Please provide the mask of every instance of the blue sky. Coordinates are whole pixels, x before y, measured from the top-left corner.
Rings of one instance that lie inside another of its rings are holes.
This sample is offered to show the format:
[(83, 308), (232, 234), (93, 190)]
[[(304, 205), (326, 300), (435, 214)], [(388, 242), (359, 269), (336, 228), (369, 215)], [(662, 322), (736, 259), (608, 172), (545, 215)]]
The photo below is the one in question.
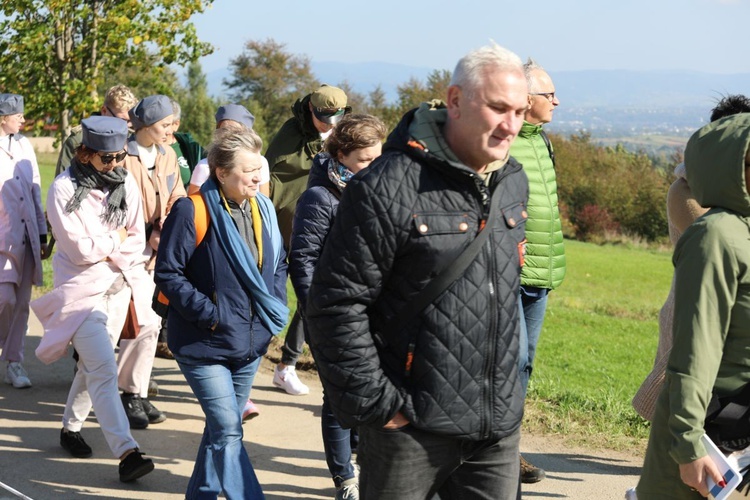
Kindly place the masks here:
[(381, 0), (376, 2), (352, 0), (266, 0), (260, 3), (249, 0), (215, 0), (213, 6), (203, 14), (193, 18), (200, 37), (214, 45), (215, 53), (202, 59), (203, 69), (208, 72), (226, 67), (230, 59), (240, 54), (246, 40), (272, 38), (284, 44), (289, 52), (306, 55), (315, 61), (365, 62), (380, 61), (437, 69), (452, 69), (462, 55), (492, 39), (523, 57), (532, 56), (550, 71), (621, 69), (636, 70), (676, 69), (728, 74), (750, 72), (750, 0), (533, 0), (529, 1), (469, 0)]

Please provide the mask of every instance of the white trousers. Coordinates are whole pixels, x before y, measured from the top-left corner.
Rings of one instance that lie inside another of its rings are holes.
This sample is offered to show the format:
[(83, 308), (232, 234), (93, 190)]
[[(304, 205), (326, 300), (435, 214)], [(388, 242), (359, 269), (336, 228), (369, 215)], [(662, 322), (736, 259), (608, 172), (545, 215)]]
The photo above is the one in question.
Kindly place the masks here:
[[(146, 318), (138, 318), (140, 329), (138, 336), (134, 339), (121, 339), (119, 346), (118, 369), (118, 386), (124, 392), (137, 394), (144, 398), (148, 397), (148, 387), (154, 361), (161, 322), (159, 316), (150, 310)], [(133, 289), (133, 294), (143, 294), (150, 299), (153, 295), (154, 291), (153, 279), (150, 280), (151, 286), (143, 289)]]
[(22, 362), (24, 358), (24, 344), (28, 326), (29, 308), (34, 270), (34, 256), (27, 238), (26, 249), (21, 267), (22, 273), (19, 286), (11, 282), (0, 283), (0, 351), (0, 361)]
[(73, 335), (72, 342), (79, 356), (78, 368), (69, 393), (63, 417), (63, 426), (67, 431), (79, 432), (93, 405), (97, 420), (104, 434), (109, 447), (116, 458), (122, 456), (125, 452), (139, 446), (131, 434), (128, 420), (118, 390), (117, 364), (115, 359), (114, 348), (125, 321), (131, 293), (129, 286), (125, 285), (120, 291), (103, 297), (101, 302)]

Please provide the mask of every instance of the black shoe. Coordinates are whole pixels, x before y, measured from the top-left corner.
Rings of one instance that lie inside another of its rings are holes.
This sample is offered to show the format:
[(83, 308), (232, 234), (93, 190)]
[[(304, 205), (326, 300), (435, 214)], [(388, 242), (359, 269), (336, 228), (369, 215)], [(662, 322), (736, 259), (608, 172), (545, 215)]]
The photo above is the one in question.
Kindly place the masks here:
[(545, 479), (546, 475), (544, 470), (535, 466), (528, 462), (520, 455), (520, 478), (522, 483), (527, 484), (533, 484)]
[(147, 396), (150, 398), (156, 397), (158, 395), (159, 391), (159, 387), (157, 383), (152, 379), (150, 379), (149, 382)]
[(147, 458), (143, 458), (144, 453), (141, 453), (136, 447), (135, 451), (127, 455), (119, 464), (119, 477), (121, 482), (128, 482), (133, 481), (149, 473), (154, 470), (154, 465), (152, 460)]
[(132, 393), (123, 393), (121, 396), (122, 401), (131, 429), (144, 429), (148, 427), (149, 423), (149, 419), (145, 412), (140, 396)]
[(146, 415), (148, 419), (149, 424), (153, 424), (160, 423), (166, 420), (166, 415), (155, 407), (148, 399), (141, 399), (142, 406)]
[(84, 440), (80, 432), (67, 431), (63, 428), (60, 433), (60, 444), (62, 448), (69, 452), (71, 456), (78, 458), (87, 458), (92, 456), (92, 450)]

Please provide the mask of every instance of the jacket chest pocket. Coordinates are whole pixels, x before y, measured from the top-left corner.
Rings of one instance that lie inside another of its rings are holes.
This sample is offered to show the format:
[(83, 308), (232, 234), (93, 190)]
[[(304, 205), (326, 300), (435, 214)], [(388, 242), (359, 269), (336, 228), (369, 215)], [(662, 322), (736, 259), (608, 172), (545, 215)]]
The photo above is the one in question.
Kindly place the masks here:
[(464, 212), (427, 212), (412, 214), (412, 234), (409, 251), (419, 257), (410, 261), (411, 271), (416, 271), (420, 269), (430, 275), (436, 271), (453, 262), (469, 242), (475, 238), (478, 232), (478, 221), (475, 214)]
[(477, 229), (476, 218), (466, 213), (431, 213), (417, 213), (412, 216), (413, 227), (419, 237), (439, 237), (443, 235), (470, 234), (476, 234)]
[(517, 253), (520, 267), (523, 267), (525, 259), (526, 247), (525, 228), (528, 215), (524, 203), (516, 203), (502, 208), (501, 211), (504, 227), (501, 224), (498, 230), (508, 232), (512, 240), (516, 247), (515, 249)]

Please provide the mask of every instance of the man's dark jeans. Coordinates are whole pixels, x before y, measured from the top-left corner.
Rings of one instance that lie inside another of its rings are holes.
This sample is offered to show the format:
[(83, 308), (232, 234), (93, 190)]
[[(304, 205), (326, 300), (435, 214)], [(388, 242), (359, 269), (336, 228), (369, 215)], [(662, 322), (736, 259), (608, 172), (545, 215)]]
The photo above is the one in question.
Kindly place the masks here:
[(413, 500), (440, 499), (513, 500), (520, 499), (519, 453), (520, 429), (500, 440), (473, 441), (443, 436), (422, 431), (409, 426), (393, 431), (367, 426), (360, 427), (360, 440), (358, 458), (361, 467), (360, 480), (360, 500), (386, 499)]

